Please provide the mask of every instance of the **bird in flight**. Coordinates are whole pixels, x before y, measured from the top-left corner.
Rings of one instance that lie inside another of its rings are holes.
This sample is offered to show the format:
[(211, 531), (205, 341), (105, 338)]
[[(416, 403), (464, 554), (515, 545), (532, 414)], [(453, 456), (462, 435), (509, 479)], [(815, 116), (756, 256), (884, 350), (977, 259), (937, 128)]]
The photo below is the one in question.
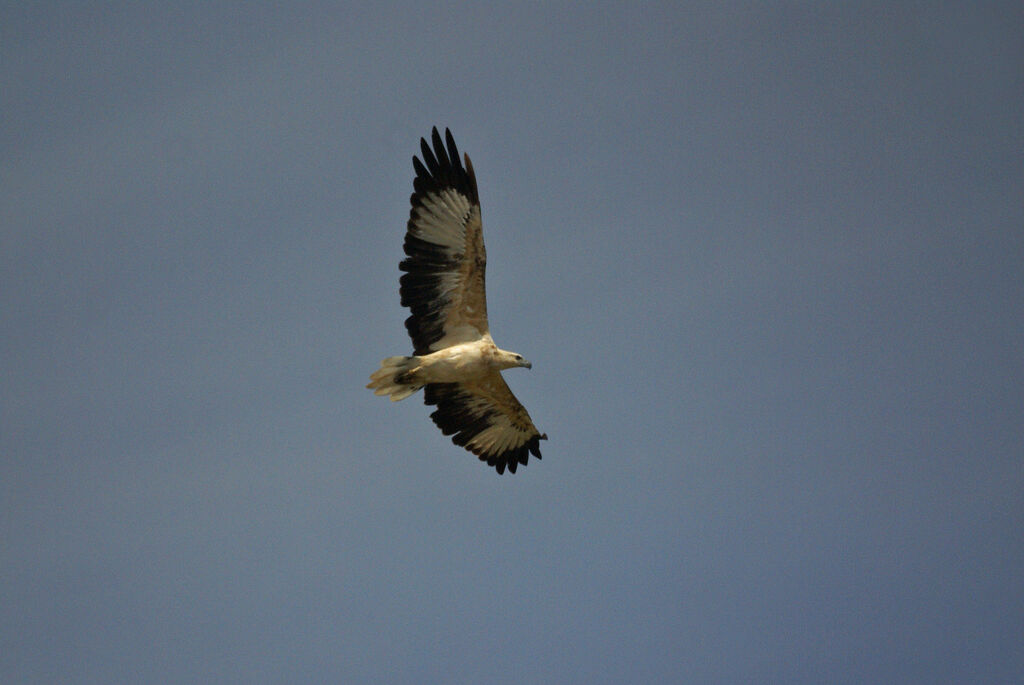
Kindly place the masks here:
[(400, 264), (400, 302), (412, 312), (404, 322), (414, 347), (414, 356), (395, 356), (384, 359), (366, 387), (397, 402), (423, 388), (425, 404), (438, 407), (430, 416), (444, 435), (451, 435), (454, 443), (470, 451), (501, 474), (526, 464), (530, 454), (540, 459), (539, 441), (548, 437), (537, 430), (524, 406), (517, 400), (500, 373), (503, 369), (532, 366), (519, 354), (497, 348), (489, 332), (485, 291), (486, 255), (482, 233), (481, 212), (475, 174), (468, 154), (463, 165), (452, 134), (446, 129), (444, 143), (436, 127), (432, 131), (433, 148), (421, 137), (422, 160), (412, 157), (416, 175), (404, 245), (405, 258)]

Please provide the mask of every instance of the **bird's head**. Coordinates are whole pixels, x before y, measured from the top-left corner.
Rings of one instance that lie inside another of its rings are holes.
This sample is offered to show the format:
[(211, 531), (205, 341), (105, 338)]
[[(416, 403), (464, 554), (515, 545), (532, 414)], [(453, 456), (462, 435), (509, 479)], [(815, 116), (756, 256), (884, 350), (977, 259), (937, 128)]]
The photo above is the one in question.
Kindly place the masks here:
[(499, 350), (498, 360), (500, 368), (505, 369), (509, 368), (522, 367), (529, 369), (532, 368), (532, 364), (520, 355), (516, 353), (503, 350)]

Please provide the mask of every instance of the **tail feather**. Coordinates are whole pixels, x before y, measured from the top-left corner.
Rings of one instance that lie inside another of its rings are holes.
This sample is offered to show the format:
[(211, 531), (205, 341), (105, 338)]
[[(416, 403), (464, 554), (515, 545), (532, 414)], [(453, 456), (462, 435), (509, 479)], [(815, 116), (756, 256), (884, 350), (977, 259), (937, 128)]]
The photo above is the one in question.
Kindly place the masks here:
[(381, 362), (381, 367), (370, 376), (371, 381), (366, 387), (373, 390), (376, 396), (389, 395), (392, 401), (398, 401), (410, 396), (425, 385), (416, 381), (412, 372), (418, 364), (416, 357), (396, 356), (385, 359)]

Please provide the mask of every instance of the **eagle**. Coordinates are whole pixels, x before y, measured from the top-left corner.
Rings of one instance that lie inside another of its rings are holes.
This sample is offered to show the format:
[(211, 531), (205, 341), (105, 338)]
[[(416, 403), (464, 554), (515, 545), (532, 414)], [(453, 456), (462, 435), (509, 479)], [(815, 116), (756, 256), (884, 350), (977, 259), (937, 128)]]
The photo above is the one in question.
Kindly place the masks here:
[(502, 474), (527, 464), (529, 454), (541, 459), (539, 441), (548, 437), (540, 433), (501, 375), (502, 369), (533, 366), (519, 354), (498, 348), (490, 336), (485, 295), (486, 252), (483, 241), (481, 211), (475, 174), (468, 154), (463, 167), (452, 133), (446, 128), (444, 142), (435, 126), (431, 136), (433, 148), (421, 137), (422, 161), (414, 155), (412, 162), (416, 173), (404, 244), (405, 259), (400, 263), (400, 304), (411, 309), (405, 325), (413, 345), (413, 356), (395, 356), (384, 359), (366, 387), (378, 395), (388, 395), (392, 401), (402, 400), (423, 388), (425, 405), (437, 407), (430, 416), (441, 432)]

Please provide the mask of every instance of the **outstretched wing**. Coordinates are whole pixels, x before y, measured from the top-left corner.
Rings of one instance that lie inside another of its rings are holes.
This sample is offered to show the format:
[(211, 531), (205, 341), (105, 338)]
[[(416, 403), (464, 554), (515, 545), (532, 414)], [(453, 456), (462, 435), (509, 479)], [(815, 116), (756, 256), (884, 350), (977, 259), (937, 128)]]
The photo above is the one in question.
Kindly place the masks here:
[(428, 384), (425, 388), (425, 404), (438, 406), (430, 416), (445, 435), (453, 435), (453, 442), (472, 452), (501, 474), (507, 469), (514, 474), (519, 464), (526, 465), (530, 453), (540, 459), (539, 441), (548, 437), (538, 431), (526, 410), (513, 394), (499, 372), (495, 371), (481, 379), (473, 382)]
[(422, 162), (414, 156), (413, 163), (416, 174), (404, 247), (407, 257), (399, 265), (404, 273), (400, 280), (401, 304), (410, 308), (411, 314), (405, 324), (413, 343), (415, 355), (423, 355), (457, 344), (477, 340), (488, 333), (485, 290), (486, 255), (483, 241), (481, 215), (475, 175), (468, 154), (463, 168), (452, 134), (446, 129), (447, 150), (435, 126), (432, 133), (433, 150), (421, 137)]

